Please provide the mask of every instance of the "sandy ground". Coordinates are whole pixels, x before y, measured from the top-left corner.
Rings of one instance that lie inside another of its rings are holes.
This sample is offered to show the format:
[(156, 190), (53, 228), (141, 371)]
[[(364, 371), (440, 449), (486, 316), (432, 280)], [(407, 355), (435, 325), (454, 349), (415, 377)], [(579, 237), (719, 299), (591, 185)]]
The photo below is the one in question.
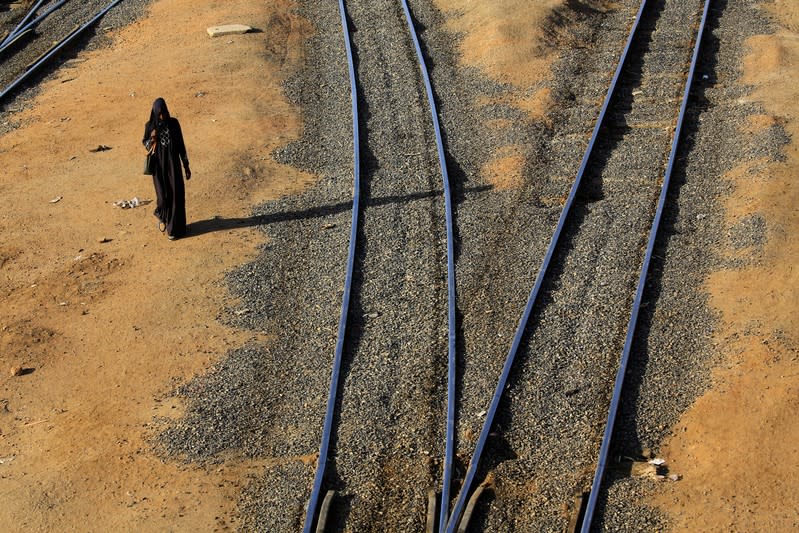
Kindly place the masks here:
[[(746, 162), (723, 177), (735, 186), (735, 193), (725, 201), (730, 229), (743, 218), (758, 214), (766, 219), (768, 243), (762, 253), (752, 249), (735, 250), (730, 243), (720, 243), (722, 253), (735, 257), (755, 257), (756, 266), (714, 273), (706, 283), (712, 305), (720, 313), (722, 324), (716, 343), (724, 364), (714, 372), (714, 387), (686, 413), (663, 451), (672, 472), (683, 476), (679, 483), (664, 484), (655, 502), (670, 518), (678, 531), (799, 531), (799, 513), (793, 500), (793, 491), (799, 484), (799, 388), (799, 271), (793, 267), (799, 258), (799, 242), (793, 237), (799, 229), (799, 187), (795, 178), (799, 170), (799, 89), (789, 73), (799, 68), (799, 9), (793, 0), (777, 0), (768, 7), (783, 27), (779, 34), (751, 38), (742, 83), (754, 86), (750, 99), (764, 104), (768, 114), (752, 118), (739, 143), (776, 123), (782, 125), (794, 141), (785, 151), (786, 161), (777, 165), (762, 161)], [(450, 29), (465, 35), (460, 57), (465, 66), (476, 67), (495, 80), (511, 84), (527, 96), (507, 102), (528, 112), (533, 119), (544, 120), (549, 96), (545, 86), (549, 68), (556, 55), (542, 42), (559, 42), (557, 27), (550, 26), (546, 35), (521, 26), (520, 20), (536, 20), (541, 25), (565, 2), (554, 0), (532, 3), (513, 0), (477, 4), (464, 0), (435, 0), (441, 9), (450, 16)], [(521, 183), (520, 173), (525, 163), (518, 146), (505, 146), (482, 170), (497, 188), (512, 188)], [(592, 2), (597, 9), (613, 8), (611, 2)], [(503, 129), (504, 120), (486, 126)], [(488, 97), (480, 105), (495, 103)]]
[[(447, 17), (447, 30), (464, 37), (459, 51), (460, 60), (464, 66), (476, 68), (496, 81), (512, 86), (513, 90), (500, 97), (484, 96), (477, 103), (478, 107), (500, 104), (511, 105), (527, 113), (532, 120), (545, 121), (551, 96), (545, 82), (551, 77), (550, 65), (557, 59), (556, 45), (568, 32), (560, 32), (560, 27), (551, 21), (552, 15), (567, 3), (563, 0), (545, 0), (534, 2), (523, 0), (505, 0), (494, 2), (473, 2), (469, 0), (435, 0), (435, 4)], [(486, 180), (498, 189), (511, 189), (522, 185), (526, 159), (523, 147), (510, 144), (500, 148), (481, 170)], [(500, 131), (511, 126), (507, 120), (498, 119), (486, 124), (487, 128)], [(602, 6), (602, 1), (594, 1), (598, 8)], [(568, 20), (563, 18), (562, 25), (568, 25)]]
[(755, 87), (749, 98), (763, 104), (768, 114), (752, 117), (741, 135), (743, 140), (776, 123), (782, 125), (793, 141), (785, 150), (785, 162), (749, 161), (724, 176), (734, 185), (734, 193), (725, 202), (729, 227), (744, 217), (760, 214), (766, 219), (768, 241), (763, 251), (727, 249), (728, 255), (755, 255), (756, 266), (714, 273), (706, 283), (713, 307), (721, 314), (722, 325), (717, 340), (725, 363), (714, 374), (715, 386), (684, 416), (664, 452), (672, 471), (683, 476), (681, 483), (667, 485), (659, 499), (660, 507), (672, 516), (678, 531), (764, 531), (783, 532), (799, 530), (799, 514), (793, 493), (799, 485), (799, 271), (795, 266), (799, 257), (799, 243), (795, 236), (799, 227), (799, 183), (799, 90), (792, 75), (799, 67), (799, 9), (792, 0), (777, 0), (770, 8), (782, 26), (778, 34), (751, 38), (742, 81)]
[[(229, 301), (221, 281), (224, 271), (250, 258), (263, 238), (244, 221), (251, 204), (298, 190), (312, 178), (271, 162), (269, 152), (299, 134), (299, 118), (281, 96), (280, 82), (299, 63), (298, 43), (309, 28), (289, 12), (290, 0), (254, 3), (241, 0), (204, 3), (174, 0), (154, 3), (150, 17), (116, 34), (113, 48), (81, 55), (77, 64), (46, 85), (32, 110), (21, 117), (26, 126), (0, 138), (0, 196), (5, 201), (0, 216), (0, 289), (3, 298), (0, 325), (0, 530), (152, 531), (225, 529), (233, 523), (238, 488), (259, 465), (230, 460), (217, 469), (163, 462), (152, 454), (147, 438), (155, 432), (156, 418), (177, 416), (181, 406), (161, 400), (178, 383), (203, 370), (229, 348), (248, 341), (244, 333), (223, 327), (216, 318)], [(183, 126), (194, 176), (187, 186), (189, 237), (171, 243), (157, 230), (151, 204), (127, 211), (111, 204), (119, 199), (155, 199), (151, 178), (141, 174), (144, 153), (140, 141), (152, 100), (162, 95)], [(259, 28), (261, 33), (210, 39), (205, 28), (235, 21)], [(21, 365), (24, 375), (11, 378), (9, 368)], [(97, 145), (111, 146), (112, 150), (92, 154)]]
[[(45, 87), (34, 108), (22, 116), (26, 126), (0, 138), (0, 196), (5, 200), (0, 216), (0, 372), (0, 522), (4, 530), (205, 531), (234, 527), (237, 491), (262, 465), (230, 458), (215, 468), (162, 461), (152, 453), (148, 439), (158, 428), (157, 417), (178, 417), (182, 406), (164, 398), (175, 385), (202, 371), (231, 348), (249, 340), (246, 333), (223, 327), (216, 318), (231, 301), (221, 281), (224, 271), (251, 258), (263, 237), (247, 225), (248, 205), (300, 190), (314, 179), (271, 161), (270, 150), (299, 135), (300, 119), (280, 95), (280, 82), (301, 60), (298, 43), (310, 29), (290, 12), (291, 0), (255, 3), (239, 0), (205, 3), (174, 0), (155, 2), (150, 17), (116, 34), (113, 48), (80, 55), (82, 60)], [(795, 239), (798, 155), (796, 142), (786, 150), (786, 162), (770, 165), (752, 162), (725, 176), (738, 187), (728, 201), (729, 222), (758, 212), (767, 218), (769, 239), (756, 267), (714, 274), (707, 284), (725, 325), (717, 340), (727, 359), (716, 375), (716, 385), (687, 413), (664, 452), (672, 470), (684, 476), (679, 483), (665, 485), (658, 503), (674, 518), (678, 531), (789, 531), (798, 528), (791, 494), (799, 479), (797, 400), (797, 272), (792, 268), (799, 250)], [(541, 20), (563, 0), (472, 4), (463, 0), (436, 0), (456, 31), (465, 32), (463, 62), (522, 89), (527, 96), (513, 103), (542, 118), (548, 97), (544, 83), (553, 55), (539, 44), (542, 37), (502, 18), (508, 3)], [(140, 174), (143, 154), (139, 141), (152, 99), (163, 95), (183, 126), (195, 177), (186, 185), (190, 236), (170, 243), (156, 229), (151, 204), (128, 211), (112, 207), (113, 200), (154, 197), (150, 178)], [(776, 1), (785, 31), (753, 39), (744, 82), (758, 85), (750, 98), (764, 102), (769, 114), (754, 118), (742, 139), (777, 120), (795, 139), (799, 131), (797, 88), (782, 73), (799, 65), (799, 11), (790, 0)], [(498, 186), (513, 187), (524, 163), (515, 146), (501, 149), (484, 171), (505, 180)], [(228, 22), (248, 23), (264, 32), (209, 40), (205, 27)], [(12, 365), (25, 369), (22, 376), (9, 376)], [(102, 144), (113, 148), (96, 154), (88, 151)], [(519, 75), (536, 71), (535, 79)]]

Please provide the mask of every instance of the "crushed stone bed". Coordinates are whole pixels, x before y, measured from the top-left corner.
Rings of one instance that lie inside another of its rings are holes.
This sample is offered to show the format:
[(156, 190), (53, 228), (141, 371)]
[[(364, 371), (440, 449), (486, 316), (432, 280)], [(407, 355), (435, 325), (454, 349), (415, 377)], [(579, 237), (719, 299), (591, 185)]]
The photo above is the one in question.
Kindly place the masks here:
[[(427, 488), (439, 486), (443, 446), (446, 364), (446, 281), (442, 191), (429, 115), (414, 54), (397, 2), (348, 1), (360, 96), (363, 162), (361, 228), (340, 399), (326, 486), (337, 489), (332, 528), (351, 531), (423, 531)], [(629, 66), (638, 76), (620, 89), (629, 104), (612, 114), (613, 138), (602, 143), (556, 258), (556, 268), (534, 313), (481, 471), (494, 474), (495, 490), (480, 502), (473, 531), (562, 531), (568, 522), (572, 497), (590, 485), (635, 285), (671, 139), (669, 124), (676, 118), (695, 31), (702, 0), (652, 0), (653, 23), (646, 31), (645, 54)], [(166, 430), (159, 439), (166, 452), (193, 461), (222, 461), (227, 453), (279, 459), (241, 495), (242, 528), (293, 531), (301, 527), (315, 467), (336, 333), (350, 218), (352, 157), (349, 88), (337, 5), (306, 0), (300, 10), (318, 30), (306, 44), (304, 70), (286, 84), (286, 94), (304, 110), (305, 136), (274, 154), (279, 160), (319, 174), (320, 180), (305, 192), (254, 208), (270, 241), (256, 260), (229, 274), (228, 283), (242, 303), (224, 314), (227, 322), (277, 337), (269, 346), (253, 344), (232, 351), (210, 372), (179, 390), (190, 400), (186, 417)], [(410, 1), (430, 64), (445, 137), (456, 211), (459, 341), (458, 476), (462, 476), (520, 315), (561, 209), (557, 201), (570, 187), (639, 2), (623, 0), (615, 10), (570, 13), (569, 42), (547, 83), (554, 101), (546, 125), (505, 104), (478, 106), (479, 97), (518, 94), (519, 89), (492, 81), (457, 62), (458, 37), (446, 31), (444, 17), (427, 1)], [(700, 73), (713, 73), (696, 88), (680, 164), (676, 171), (630, 369), (614, 454), (639, 458), (646, 448), (655, 452), (681, 414), (708, 385), (715, 321), (700, 285), (708, 271), (725, 266), (715, 252), (724, 229), (719, 199), (726, 187), (719, 176), (741, 157), (763, 153), (774, 158), (785, 139), (775, 127), (742, 153), (729, 139), (753, 107), (735, 103), (744, 90), (733, 85), (745, 33), (767, 29), (746, 1), (722, 0), (714, 7), (710, 30), (720, 40), (705, 47)], [(665, 517), (644, 503), (656, 482), (610, 474), (596, 529), (623, 530), (665, 528)], [(523, 185), (513, 190), (496, 189), (479, 172), (501, 146), (522, 145), (526, 159)], [(731, 233), (738, 243), (763, 243), (763, 225), (754, 220)], [(509, 128), (486, 128), (486, 121), (510, 118)]]

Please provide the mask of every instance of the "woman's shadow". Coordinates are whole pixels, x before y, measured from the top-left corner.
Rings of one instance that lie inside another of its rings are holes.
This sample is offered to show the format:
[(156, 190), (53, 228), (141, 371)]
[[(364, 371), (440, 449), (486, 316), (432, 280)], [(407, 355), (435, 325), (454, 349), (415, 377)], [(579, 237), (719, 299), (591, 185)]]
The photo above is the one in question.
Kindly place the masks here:
[[(225, 218), (218, 216), (188, 224), (185, 238), (190, 238), (213, 232), (266, 225), (276, 223), (304, 219), (321, 218), (352, 210), (352, 201), (347, 201), (334, 204), (309, 208), (301, 210), (289, 211), (246, 217)], [(405, 195), (394, 195), (373, 199), (370, 203), (372, 207), (394, 203), (406, 203), (442, 195), (442, 191), (433, 190)], [(484, 185), (464, 189), (466, 193), (479, 193), (492, 189), (491, 185)]]

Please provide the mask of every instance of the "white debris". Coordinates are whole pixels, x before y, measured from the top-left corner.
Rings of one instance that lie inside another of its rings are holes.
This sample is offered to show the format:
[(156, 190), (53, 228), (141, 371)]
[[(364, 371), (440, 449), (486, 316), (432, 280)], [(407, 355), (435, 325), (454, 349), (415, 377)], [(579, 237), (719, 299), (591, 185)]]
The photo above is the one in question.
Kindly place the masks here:
[(135, 208), (143, 204), (141, 202), (136, 196), (130, 200), (118, 200), (112, 204), (123, 209)]
[(665, 464), (667, 462), (663, 459), (661, 458), (655, 458), (650, 460), (649, 459), (648, 463), (656, 466), (660, 466)]
[(53, 204), (57, 203), (63, 199), (63, 197), (61, 196), (56, 196), (56, 197), (49, 201), (49, 203)]

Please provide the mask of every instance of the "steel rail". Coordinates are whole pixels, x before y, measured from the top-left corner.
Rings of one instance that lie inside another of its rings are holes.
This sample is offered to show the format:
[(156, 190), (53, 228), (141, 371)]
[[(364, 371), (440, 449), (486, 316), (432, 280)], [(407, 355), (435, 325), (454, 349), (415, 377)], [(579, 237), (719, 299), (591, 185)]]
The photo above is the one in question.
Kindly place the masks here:
[(34, 63), (22, 74), (9, 85), (0, 92), (0, 101), (10, 93), (47, 61), (84, 31), (91, 26), (114, 7), (123, 0), (114, 0), (86, 23), (71, 33), (48, 52)]
[(64, 4), (68, 0), (61, 0), (47, 9), (40, 15), (37, 18), (21, 27), (19, 26), (11, 33), (7, 37), (0, 45), (0, 52), (2, 52), (11, 45), (16, 38), (27, 31), (32, 29), (53, 12)]
[(6, 50), (11, 47), (19, 40), (32, 31), (32, 29), (28, 29), (24, 31), (17, 32), (11, 40), (5, 44), (0, 45), (0, 54)]
[(0, 45), (4, 45), (14, 36), (19, 32), (21, 27), (33, 16), (35, 12), (46, 0), (39, 0), (28, 12), (13, 30), (5, 37)]
[(456, 348), (456, 284), (455, 275), (453, 222), (450, 184), (437, 108), (427, 66), (413, 22), (412, 16), (406, 0), (402, 0), (402, 5), (418, 59), (430, 107), (444, 189), (445, 212), (447, 243), (448, 326), (448, 362), (447, 411), (445, 457), (443, 468), (442, 493), (439, 523), (439, 529), (443, 530), (446, 524), (449, 508), (449, 498), (454, 450), (455, 414)]
[(646, 6), (647, 0), (642, 0), (606, 96), (587, 148), (554, 232), (524, 309), (492, 399), (477, 443), (468, 467), (467, 473), (446, 527), (446, 533), (454, 533), (467, 502), (472, 484), (476, 475), (482, 453), (489, 434), (513, 364), (528, 321), (553, 255), (587, 166), (617, 84)]
[(697, 36), (690, 67), (668, 161), (654, 218), (649, 234), (646, 251), (637, 286), (619, 366), (616, 376), (613, 392), (595, 474), (592, 483), (580, 533), (588, 533), (591, 526), (607, 462), (615, 420), (620, 402), (624, 379), (629, 358), (652, 256), (667, 196), (670, 181), (676, 159), (682, 129), (698, 60), (711, 0), (706, 0)]
[(318, 461), (310, 500), (307, 509), (303, 532), (311, 533), (326, 468), (340, 373), (349, 306), (354, 264), (358, 225), (360, 192), (360, 161), (358, 107), (358, 99), (353, 58), (346, 12), (343, 0), (339, 0), (339, 8), (346, 51), (351, 92), (353, 135), (353, 175), (353, 199), (350, 237), (341, 312), (325, 417)]

